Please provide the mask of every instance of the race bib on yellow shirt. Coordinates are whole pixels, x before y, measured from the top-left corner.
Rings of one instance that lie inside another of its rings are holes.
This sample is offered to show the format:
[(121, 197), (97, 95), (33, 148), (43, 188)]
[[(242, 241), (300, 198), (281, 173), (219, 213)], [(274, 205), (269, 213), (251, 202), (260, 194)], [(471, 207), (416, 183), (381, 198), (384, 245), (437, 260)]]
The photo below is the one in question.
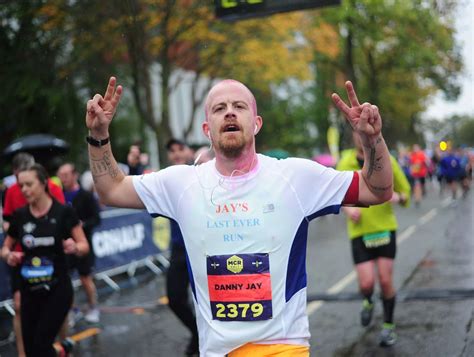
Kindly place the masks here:
[(255, 254), (243, 254), (208, 256), (207, 261), (208, 286), (212, 315), (214, 320), (226, 321), (254, 321), (267, 320), (272, 318), (272, 299), (271, 280), (269, 262), (269, 255), (265, 253), (259, 253)]
[(380, 232), (369, 234), (367, 234), (362, 237), (364, 244), (367, 248), (376, 248), (387, 245), (390, 243), (390, 232), (388, 231), (382, 231), (384, 232)]

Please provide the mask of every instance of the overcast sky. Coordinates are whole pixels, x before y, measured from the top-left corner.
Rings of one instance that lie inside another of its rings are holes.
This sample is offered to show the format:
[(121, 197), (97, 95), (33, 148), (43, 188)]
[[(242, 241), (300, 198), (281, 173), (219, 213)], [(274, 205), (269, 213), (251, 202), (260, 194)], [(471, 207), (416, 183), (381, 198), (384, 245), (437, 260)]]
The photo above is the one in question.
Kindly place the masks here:
[(474, 0), (465, 0), (459, 2), (463, 5), (459, 5), (456, 27), (457, 29), (457, 39), (462, 47), (462, 52), (465, 64), (465, 72), (460, 76), (462, 85), (462, 91), (460, 96), (456, 102), (446, 102), (441, 94), (433, 98), (432, 104), (425, 113), (425, 118), (437, 118), (439, 119), (456, 114), (462, 115), (466, 114), (474, 117), (474, 23)]

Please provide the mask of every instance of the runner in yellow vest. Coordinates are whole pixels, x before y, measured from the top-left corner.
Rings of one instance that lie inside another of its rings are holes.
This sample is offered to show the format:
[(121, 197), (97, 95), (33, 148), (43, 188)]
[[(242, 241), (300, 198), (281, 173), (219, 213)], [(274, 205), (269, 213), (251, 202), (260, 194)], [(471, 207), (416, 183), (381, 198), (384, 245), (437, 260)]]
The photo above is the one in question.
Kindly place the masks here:
[[(374, 303), (372, 299), (375, 282), (375, 267), (377, 267), (379, 281), (382, 294), (384, 317), (384, 322), (380, 337), (380, 346), (392, 346), (396, 341), (396, 335), (394, 331), (393, 315), (395, 304), (395, 290), (393, 284), (393, 263), (396, 253), (396, 237), (397, 221), (392, 207), (393, 203), (399, 203), (404, 206), (408, 206), (410, 195), (410, 185), (402, 170), (398, 164), (395, 158), (391, 157), (391, 161), (393, 173), (394, 193), (391, 201), (366, 208), (352, 207), (342, 207), (348, 218), (348, 233), (351, 240), (353, 258), (358, 276), (359, 287), (364, 299), (361, 314), (361, 322), (362, 326), (368, 326), (372, 318)], [(358, 135), (354, 132), (353, 137), (356, 149), (345, 150), (337, 166), (337, 170), (359, 170), (363, 164), (362, 146)]]

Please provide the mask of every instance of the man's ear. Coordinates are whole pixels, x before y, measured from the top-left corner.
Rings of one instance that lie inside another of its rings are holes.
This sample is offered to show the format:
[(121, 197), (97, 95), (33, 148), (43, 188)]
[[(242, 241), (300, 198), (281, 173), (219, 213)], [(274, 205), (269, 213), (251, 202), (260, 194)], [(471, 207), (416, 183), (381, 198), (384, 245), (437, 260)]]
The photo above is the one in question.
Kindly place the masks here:
[(204, 121), (202, 125), (202, 129), (205, 136), (209, 138), (210, 141), (211, 138), (210, 130), (209, 126), (209, 123), (206, 121)]
[(256, 125), (255, 129), (254, 134), (255, 135), (260, 131), (262, 126), (263, 126), (263, 118), (260, 116), (256, 116)]

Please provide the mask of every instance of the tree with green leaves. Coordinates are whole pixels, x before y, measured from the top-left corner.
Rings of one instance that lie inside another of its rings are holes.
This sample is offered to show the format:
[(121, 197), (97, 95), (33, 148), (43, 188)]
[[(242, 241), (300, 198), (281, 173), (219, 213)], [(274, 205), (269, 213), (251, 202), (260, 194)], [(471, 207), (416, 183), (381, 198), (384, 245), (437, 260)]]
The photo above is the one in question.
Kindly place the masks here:
[[(333, 44), (339, 48), (338, 56), (329, 56), (316, 51), (314, 62), (316, 67), (333, 74), (317, 84), (329, 87), (342, 86), (343, 80), (352, 80), (361, 96), (380, 107), (386, 128), (385, 135), (388, 142), (419, 140), (415, 128), (426, 108), (429, 98), (437, 91), (442, 91), (448, 99), (455, 99), (459, 93), (458, 76), (462, 68), (460, 50), (454, 38), (454, 6), (440, 7), (433, 3), (420, 0), (414, 1), (345, 0), (340, 7), (331, 8), (315, 14), (312, 18), (314, 27), (333, 26), (340, 35), (338, 41)], [(326, 113), (330, 112), (327, 106)]]
[(77, 132), (83, 130), (83, 124), (79, 124), (79, 116), (83, 121), (82, 105), (78, 98), (77, 91), (73, 78), (67, 67), (70, 56), (68, 39), (64, 35), (67, 28), (66, 17), (47, 1), (33, 1), (4, 2), (0, 8), (0, 66), (0, 78), (3, 90), (0, 99), (1, 114), (0, 119), (0, 140), (4, 146), (20, 136), (35, 133), (48, 133), (57, 135), (71, 144), (72, 154), (76, 153), (77, 143), (79, 139)]
[[(172, 135), (170, 107), (170, 98), (184, 80), (191, 84), (189, 97), (182, 98), (190, 108), (188, 116), (181, 118), (183, 131), (174, 135), (187, 139), (195, 126), (204, 116), (198, 112), (214, 79), (234, 77), (246, 83), (258, 94), (269, 95), (271, 85), (280, 83), (290, 78), (309, 78), (309, 52), (305, 46), (299, 43), (295, 36), (302, 14), (295, 14), (241, 22), (236, 25), (215, 20), (211, 3), (190, 0), (168, 1), (125, 0), (108, 7), (102, 3), (109, 11), (109, 16), (84, 28), (76, 38), (76, 45), (95, 54), (104, 52), (116, 62), (123, 58), (125, 78), (123, 83), (130, 86), (139, 117), (156, 134), (162, 159), (166, 156), (164, 146)], [(105, 45), (96, 44), (95, 33), (100, 33), (101, 38), (107, 39)]]

